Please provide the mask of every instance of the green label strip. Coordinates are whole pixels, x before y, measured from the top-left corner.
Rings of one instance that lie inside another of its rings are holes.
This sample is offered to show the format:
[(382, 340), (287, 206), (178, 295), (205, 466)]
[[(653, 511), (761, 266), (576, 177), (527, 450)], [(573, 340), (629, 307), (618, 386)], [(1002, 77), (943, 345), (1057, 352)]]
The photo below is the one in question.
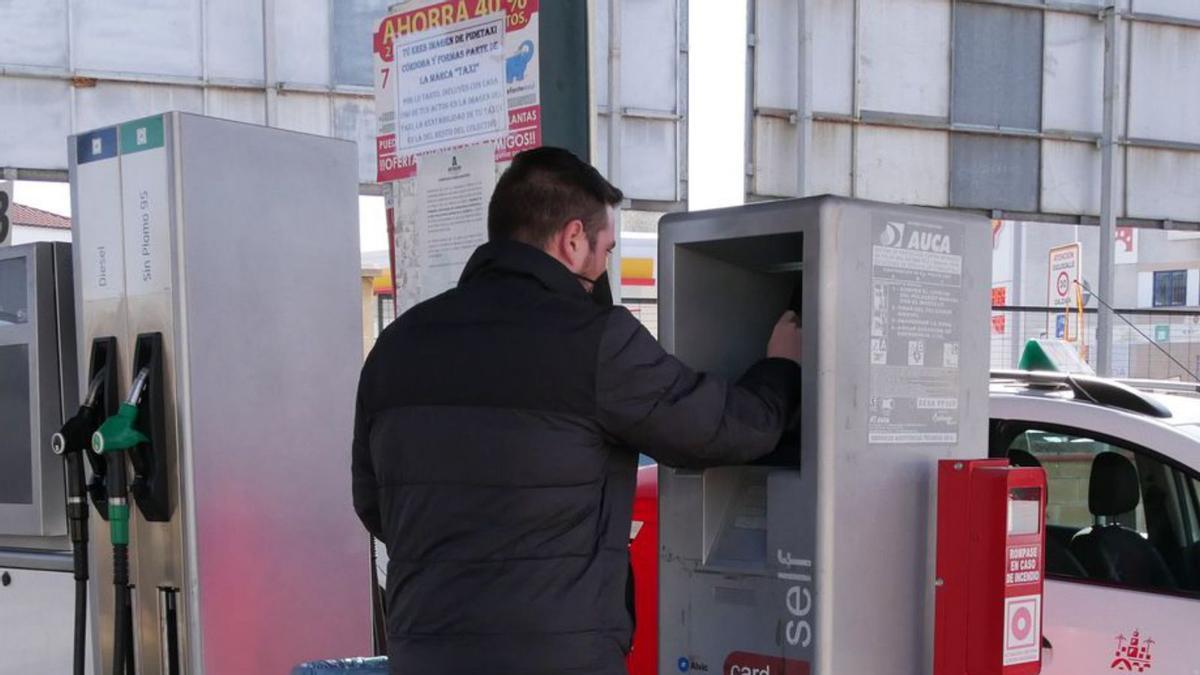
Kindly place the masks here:
[(164, 126), (163, 117), (159, 115), (126, 123), (120, 126), (120, 154), (130, 154), (142, 151), (163, 147), (164, 143)]

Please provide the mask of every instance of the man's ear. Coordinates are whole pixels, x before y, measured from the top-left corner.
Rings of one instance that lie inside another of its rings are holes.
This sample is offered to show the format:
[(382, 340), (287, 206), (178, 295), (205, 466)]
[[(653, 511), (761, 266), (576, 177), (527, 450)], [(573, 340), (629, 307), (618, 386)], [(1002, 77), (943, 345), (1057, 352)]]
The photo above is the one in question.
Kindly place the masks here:
[(585, 228), (583, 222), (577, 218), (568, 222), (562, 231), (563, 238), (562, 241), (565, 248), (563, 252), (573, 262), (587, 255), (588, 251)]

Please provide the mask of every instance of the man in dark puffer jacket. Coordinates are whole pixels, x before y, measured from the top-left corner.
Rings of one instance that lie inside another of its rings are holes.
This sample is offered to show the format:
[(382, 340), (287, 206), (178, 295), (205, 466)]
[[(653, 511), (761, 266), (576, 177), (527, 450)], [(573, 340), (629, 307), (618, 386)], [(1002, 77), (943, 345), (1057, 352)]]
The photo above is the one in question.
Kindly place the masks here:
[(612, 305), (604, 270), (614, 244), (613, 217), (623, 195), (590, 166), (563, 149), (543, 148), (520, 154), (498, 182), (489, 207), (489, 243), (475, 251), (456, 288), (407, 311), (383, 332), (361, 371), (353, 446), (354, 506), (369, 531), (388, 545), (388, 649), (393, 674), (518, 674), (621, 675), (633, 625), (626, 603), (629, 534), (638, 450), (667, 465), (695, 467), (748, 462), (773, 450), (798, 402), (800, 335), (795, 316), (788, 312), (777, 325), (765, 358), (734, 385), (693, 371), (668, 354), (625, 308)]

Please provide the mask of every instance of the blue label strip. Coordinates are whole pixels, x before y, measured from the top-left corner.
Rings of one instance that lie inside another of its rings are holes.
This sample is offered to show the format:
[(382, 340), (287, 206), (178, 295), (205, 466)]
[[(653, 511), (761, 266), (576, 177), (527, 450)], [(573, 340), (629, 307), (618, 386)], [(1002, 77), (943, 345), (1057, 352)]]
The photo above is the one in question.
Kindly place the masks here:
[(82, 164), (116, 157), (118, 153), (118, 136), (116, 127), (111, 127), (83, 134), (77, 137), (76, 159), (78, 164)]

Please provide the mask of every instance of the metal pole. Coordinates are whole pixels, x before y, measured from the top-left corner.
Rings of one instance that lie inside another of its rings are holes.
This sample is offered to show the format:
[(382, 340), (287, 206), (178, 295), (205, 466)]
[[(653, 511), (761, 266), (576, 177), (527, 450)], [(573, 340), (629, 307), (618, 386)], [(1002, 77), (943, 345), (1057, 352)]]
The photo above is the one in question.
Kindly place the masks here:
[[(623, 111), (621, 104), (621, 0), (610, 0), (609, 20), (608, 71), (609, 75), (608, 84), (609, 131), (607, 152), (608, 178), (611, 183), (620, 188), (621, 172), (621, 150)], [(618, 208), (614, 218), (615, 247), (610, 260), (609, 276), (612, 287), (614, 302), (621, 304), (621, 214)]]
[(796, 159), (797, 163), (796, 182), (796, 197), (805, 197), (808, 191), (807, 184), (809, 150), (811, 145), (813, 84), (812, 71), (812, 38), (809, 14), (809, 0), (799, 0), (797, 4), (798, 23), (797, 42), (798, 40), (797, 66)]
[(276, 35), (275, 0), (263, 0), (263, 34), (265, 119), (267, 126), (276, 126), (277, 122), (276, 53)]
[(1120, 94), (1118, 74), (1120, 67), (1118, 38), (1120, 34), (1120, 14), (1115, 2), (1105, 9), (1104, 106), (1101, 146), (1102, 165), (1099, 274), (1099, 295), (1103, 302), (1098, 309), (1096, 371), (1101, 376), (1111, 376), (1112, 328), (1112, 311), (1103, 303), (1111, 303), (1113, 299), (1114, 275), (1114, 246), (1116, 223), (1116, 198), (1115, 171), (1118, 147), (1117, 130), (1117, 116)]
[[(1012, 285), (1013, 295), (1011, 304), (1018, 306), (1025, 304), (1023, 292), (1026, 227), (1024, 222), (1010, 222), (1009, 227), (1013, 228), (1012, 235), (1013, 244), (1012, 249)], [(1011, 342), (1011, 359), (1008, 367), (1017, 368), (1023, 351), (1024, 343), (1024, 336), (1025, 314), (1018, 312), (1009, 313)]]

